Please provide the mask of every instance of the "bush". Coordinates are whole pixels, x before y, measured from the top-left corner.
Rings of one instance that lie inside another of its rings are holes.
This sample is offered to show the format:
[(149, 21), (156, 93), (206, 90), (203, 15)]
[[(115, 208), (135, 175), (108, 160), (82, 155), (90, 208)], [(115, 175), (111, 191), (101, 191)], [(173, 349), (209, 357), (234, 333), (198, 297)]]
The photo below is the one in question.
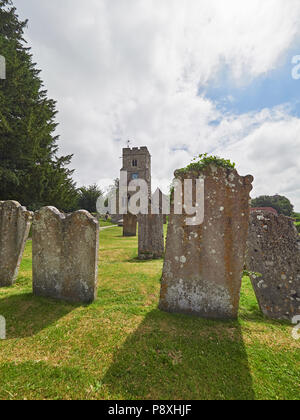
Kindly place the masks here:
[(252, 208), (261, 207), (271, 207), (275, 209), (278, 213), (278, 214), (282, 214), (286, 216), (293, 216), (293, 212), (294, 208), (289, 199), (283, 196), (277, 195), (273, 196), (261, 196), (257, 198), (252, 200), (251, 205)]
[(103, 195), (103, 194), (100, 188), (95, 184), (87, 187), (83, 187), (79, 189), (79, 194), (78, 207), (81, 209), (89, 211), (91, 213), (95, 213), (97, 212), (96, 205), (98, 198)]
[(226, 160), (217, 156), (211, 156), (206, 153), (204, 153), (193, 159), (192, 163), (190, 164), (186, 167), (178, 170), (177, 172), (180, 173), (184, 173), (190, 171), (200, 171), (204, 169), (206, 167), (212, 164), (218, 167), (221, 167), (227, 169), (234, 169), (235, 167), (235, 163), (231, 162), (230, 160)]

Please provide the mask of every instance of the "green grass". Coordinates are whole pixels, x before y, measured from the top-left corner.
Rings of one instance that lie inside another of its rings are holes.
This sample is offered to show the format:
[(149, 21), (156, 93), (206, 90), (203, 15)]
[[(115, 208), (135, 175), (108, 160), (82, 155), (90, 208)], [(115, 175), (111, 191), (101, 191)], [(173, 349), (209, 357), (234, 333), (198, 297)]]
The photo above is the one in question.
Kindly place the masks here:
[(294, 213), (293, 216), (295, 220), (295, 224), (297, 229), (300, 235), (300, 213)]
[(7, 340), (0, 342), (0, 399), (249, 399), (300, 399), (300, 342), (292, 339), (290, 325), (265, 320), (260, 312), (248, 278), (244, 277), (239, 322), (208, 321), (192, 317), (162, 313), (157, 308), (159, 295), (162, 261), (137, 262), (137, 238), (121, 238), (122, 228), (113, 228), (102, 231), (100, 235), (99, 292), (97, 301), (89, 306), (74, 305), (33, 297), (31, 291), (31, 242), (27, 244), (17, 283), (11, 288), (0, 289), (0, 314), (7, 318)]
[(111, 221), (110, 219), (106, 220), (101, 219), (100, 222), (100, 226), (101, 228), (105, 227), (114, 226), (114, 225)]
[(300, 213), (294, 213), (293, 216), (297, 221), (300, 221)]

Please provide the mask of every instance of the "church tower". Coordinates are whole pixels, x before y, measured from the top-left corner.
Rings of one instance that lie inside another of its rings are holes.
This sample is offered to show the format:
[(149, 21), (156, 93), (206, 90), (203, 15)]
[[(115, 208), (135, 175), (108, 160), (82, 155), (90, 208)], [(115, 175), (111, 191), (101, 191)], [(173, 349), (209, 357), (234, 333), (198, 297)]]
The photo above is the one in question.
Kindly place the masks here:
[[(127, 187), (132, 180), (141, 179), (145, 180), (148, 186), (148, 192), (149, 204), (151, 197), (151, 156), (147, 148), (148, 147), (132, 148), (128, 147), (123, 149), (123, 166), (121, 171), (127, 171)], [(123, 236), (136, 236), (137, 228), (137, 216), (129, 213), (123, 216)], [(128, 195), (128, 200), (130, 197), (130, 192)]]
[(128, 176), (127, 181), (127, 186), (133, 179), (142, 179), (146, 181), (148, 185), (149, 197), (151, 197), (151, 156), (149, 152), (147, 147), (141, 147), (139, 148), (136, 147), (132, 148), (123, 148), (123, 164), (122, 171), (127, 171)]

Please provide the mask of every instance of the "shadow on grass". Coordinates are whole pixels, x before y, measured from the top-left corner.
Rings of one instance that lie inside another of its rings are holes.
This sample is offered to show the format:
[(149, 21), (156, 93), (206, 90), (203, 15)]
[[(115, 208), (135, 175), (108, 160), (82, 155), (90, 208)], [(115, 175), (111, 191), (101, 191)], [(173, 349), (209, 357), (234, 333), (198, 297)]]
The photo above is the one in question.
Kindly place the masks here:
[(21, 338), (33, 336), (40, 331), (53, 324), (79, 306), (79, 305), (60, 302), (50, 299), (46, 299), (33, 296), (30, 292), (26, 294), (13, 295), (9, 297), (0, 299), (0, 314), (5, 317), (7, 328), (7, 339)]
[(249, 366), (240, 326), (238, 322), (218, 322), (203, 320), (193, 317), (169, 314), (154, 310), (148, 314), (138, 328), (127, 340), (121, 349), (115, 353), (114, 361), (104, 377), (103, 382), (109, 389), (111, 394), (122, 399), (193, 399), (242, 399), (251, 400), (255, 398)]
[(251, 312), (250, 311), (247, 313), (245, 312), (239, 315), (239, 319), (242, 321), (246, 322), (250, 322), (253, 324), (261, 324), (273, 326), (290, 327), (292, 323), (287, 320), (277, 320), (269, 318), (263, 315), (263, 313), (259, 310), (255, 312), (257, 313)]

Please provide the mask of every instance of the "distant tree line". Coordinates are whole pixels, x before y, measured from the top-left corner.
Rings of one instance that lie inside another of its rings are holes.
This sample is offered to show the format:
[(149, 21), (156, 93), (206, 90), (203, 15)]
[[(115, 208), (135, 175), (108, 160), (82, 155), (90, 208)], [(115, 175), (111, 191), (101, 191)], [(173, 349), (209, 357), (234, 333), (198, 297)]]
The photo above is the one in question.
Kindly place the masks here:
[(300, 213), (294, 212), (294, 207), (288, 198), (277, 194), (278, 195), (272, 196), (261, 196), (252, 200), (251, 201), (251, 208), (262, 207), (271, 207), (275, 209), (278, 213), (286, 216), (294, 218), (296, 228), (300, 234)]
[(250, 205), (254, 208), (259, 207), (271, 207), (275, 209), (278, 213), (279, 214), (283, 214), (283, 215), (292, 217), (294, 213), (294, 207), (288, 198), (285, 197), (280, 195), (277, 195), (273, 196), (261, 196), (252, 200)]
[(295, 224), (298, 231), (300, 234), (300, 213), (294, 213), (293, 216), (295, 219)]
[(91, 213), (95, 213), (97, 212), (96, 205), (98, 198), (103, 195), (103, 193), (101, 189), (95, 184), (88, 187), (83, 187), (78, 190), (78, 197), (77, 208), (79, 209), (83, 209), (88, 211)]

